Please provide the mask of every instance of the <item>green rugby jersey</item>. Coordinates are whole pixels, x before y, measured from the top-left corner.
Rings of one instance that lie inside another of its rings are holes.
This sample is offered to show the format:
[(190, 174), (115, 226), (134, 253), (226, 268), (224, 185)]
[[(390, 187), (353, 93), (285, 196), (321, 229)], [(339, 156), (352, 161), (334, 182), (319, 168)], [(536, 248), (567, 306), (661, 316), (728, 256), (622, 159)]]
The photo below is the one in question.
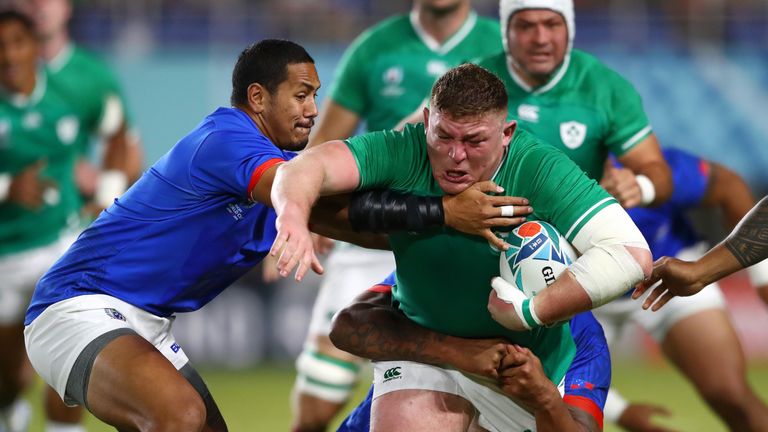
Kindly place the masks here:
[(58, 238), (62, 230), (70, 226), (75, 228), (79, 222), (78, 213), (82, 205), (74, 178), (74, 166), (87, 135), (82, 126), (79, 115), (72, 104), (49, 78), (45, 71), (39, 71), (35, 89), (29, 97), (0, 93), (0, 173), (14, 175), (40, 160), (44, 160), (46, 166), (41, 173), (41, 177), (53, 181), (56, 185), (49, 203), (37, 210), (30, 210), (6, 200), (0, 204), (0, 255), (17, 252), (48, 244)]
[(449, 69), (467, 61), (476, 61), (483, 57), (502, 51), (498, 21), (480, 17), (472, 12), (459, 30), (441, 45), (421, 29), (415, 14), (392, 17), (367, 30), (358, 37), (346, 51), (336, 71), (329, 95), (334, 102), (354, 112), (367, 123), (367, 130), (372, 131), (394, 128), (402, 119), (414, 112), (429, 95), (434, 82)]
[[(126, 119), (125, 103), (123, 94), (117, 80), (112, 72), (102, 61), (92, 54), (75, 45), (70, 44), (47, 65), (51, 80), (55, 80), (63, 96), (72, 102), (79, 112), (83, 127), (92, 137), (113, 135)], [(81, 150), (84, 154), (89, 152), (90, 141), (86, 140)]]
[[(422, 233), (396, 233), (389, 235), (397, 266), (397, 283), (393, 290), (394, 297), (404, 314), (421, 325), (442, 333), (469, 338), (504, 337), (515, 343), (528, 347), (540, 358), (547, 376), (558, 384), (571, 362), (575, 349), (568, 325), (539, 329), (529, 332), (514, 332), (503, 327), (492, 319), (487, 309), (491, 278), (499, 275), (499, 252), (481, 237), (468, 235), (441, 226)], [(531, 218), (550, 222), (571, 241), (585, 223), (606, 206), (616, 203), (594, 180), (589, 179), (579, 167), (558, 150), (543, 144), (526, 132), (517, 130), (503, 161), (493, 180), (504, 188), (507, 195), (527, 197), (535, 211)], [(348, 139), (347, 143), (353, 154), (361, 175), (360, 189), (383, 188), (422, 195), (439, 196), (444, 194), (433, 176), (427, 154), (427, 146), (423, 124), (407, 126), (403, 132), (385, 131), (371, 133)]]
[(504, 53), (485, 58), (478, 63), (498, 75), (505, 84), (509, 97), (508, 118), (517, 120), (522, 128), (561, 150), (574, 161), (592, 178), (599, 180), (602, 176), (604, 163), (609, 152), (620, 157), (652, 132), (639, 95), (632, 85), (593, 56), (578, 50), (573, 50), (564, 64), (546, 85), (532, 89), (515, 75), (509, 66)]

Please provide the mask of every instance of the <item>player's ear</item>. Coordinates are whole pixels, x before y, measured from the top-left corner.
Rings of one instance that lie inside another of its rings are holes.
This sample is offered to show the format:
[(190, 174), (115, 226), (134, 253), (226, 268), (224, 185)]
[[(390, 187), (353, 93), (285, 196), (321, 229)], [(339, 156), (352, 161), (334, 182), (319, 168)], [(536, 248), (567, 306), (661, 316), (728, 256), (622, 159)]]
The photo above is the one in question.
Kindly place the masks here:
[(247, 101), (250, 108), (257, 114), (263, 112), (269, 95), (265, 88), (259, 83), (253, 83), (248, 86), (247, 91)]
[(511, 120), (505, 124), (502, 133), (503, 145), (506, 146), (510, 143), (517, 126), (517, 122), (515, 120)]
[(425, 106), (423, 109), (424, 124), (425, 130), (428, 129), (429, 121), (429, 116), (430, 112), (428, 107)]

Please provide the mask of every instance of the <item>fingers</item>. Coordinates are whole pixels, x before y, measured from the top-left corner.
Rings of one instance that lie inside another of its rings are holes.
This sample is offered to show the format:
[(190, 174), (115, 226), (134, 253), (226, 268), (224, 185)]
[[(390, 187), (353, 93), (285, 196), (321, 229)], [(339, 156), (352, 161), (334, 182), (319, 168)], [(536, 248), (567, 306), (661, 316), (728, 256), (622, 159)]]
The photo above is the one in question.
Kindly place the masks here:
[(521, 216), (519, 217), (503, 217), (487, 219), (483, 222), (490, 228), (492, 227), (515, 226), (524, 223), (528, 218)]
[(482, 192), (487, 193), (503, 193), (504, 191), (503, 187), (497, 185), (491, 180), (475, 183), (472, 187)]
[(659, 283), (650, 293), (644, 302), (642, 307), (647, 310), (666, 290), (664, 283)]
[(487, 199), (493, 205), (497, 207), (502, 206), (508, 205), (515, 206), (528, 206), (530, 202), (526, 198), (514, 196), (507, 196), (503, 195), (493, 196), (489, 195)]
[(480, 233), (492, 246), (499, 250), (506, 251), (510, 246), (506, 241), (496, 235), (489, 229), (483, 229)]
[(671, 300), (675, 297), (675, 294), (670, 291), (666, 291), (657, 302), (653, 305), (652, 310), (654, 312), (659, 310)]

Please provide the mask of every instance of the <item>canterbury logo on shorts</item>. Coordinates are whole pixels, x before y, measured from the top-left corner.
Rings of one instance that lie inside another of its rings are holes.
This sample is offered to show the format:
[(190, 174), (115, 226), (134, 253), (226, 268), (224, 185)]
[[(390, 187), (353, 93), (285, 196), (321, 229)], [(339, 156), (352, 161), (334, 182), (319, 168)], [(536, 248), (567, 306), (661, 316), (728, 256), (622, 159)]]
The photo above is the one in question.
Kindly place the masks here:
[(395, 367), (389, 369), (384, 372), (383, 379), (384, 377), (383, 382), (386, 382), (395, 379), (400, 379), (401, 377), (401, 373), (400, 371), (401, 367)]

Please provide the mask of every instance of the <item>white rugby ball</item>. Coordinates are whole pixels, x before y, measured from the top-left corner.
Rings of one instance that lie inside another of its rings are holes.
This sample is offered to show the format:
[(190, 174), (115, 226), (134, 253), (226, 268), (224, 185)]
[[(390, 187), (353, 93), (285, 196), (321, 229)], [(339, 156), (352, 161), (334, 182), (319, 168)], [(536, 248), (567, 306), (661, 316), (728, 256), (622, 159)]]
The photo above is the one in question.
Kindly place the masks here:
[(507, 250), (500, 254), (500, 276), (505, 280), (513, 284), (529, 298), (535, 295), (555, 281), (558, 276), (576, 259), (577, 255), (570, 243), (549, 223), (541, 221), (528, 221), (517, 227), (509, 233), (505, 240), (511, 247)]

